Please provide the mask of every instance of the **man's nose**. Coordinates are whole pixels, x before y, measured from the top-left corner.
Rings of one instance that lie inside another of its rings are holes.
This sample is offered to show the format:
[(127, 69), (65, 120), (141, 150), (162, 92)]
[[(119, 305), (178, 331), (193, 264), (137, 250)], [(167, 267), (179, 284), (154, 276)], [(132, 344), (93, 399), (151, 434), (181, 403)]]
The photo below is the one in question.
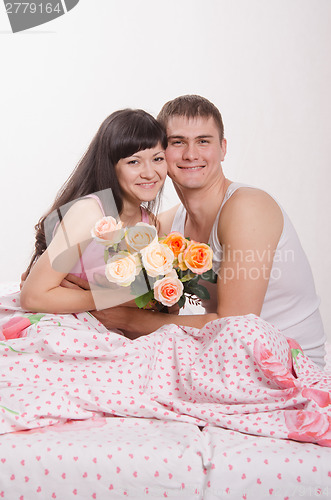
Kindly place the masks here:
[(188, 143), (184, 149), (183, 154), (183, 159), (186, 159), (192, 161), (198, 159), (199, 155), (198, 149), (196, 145), (193, 143)]

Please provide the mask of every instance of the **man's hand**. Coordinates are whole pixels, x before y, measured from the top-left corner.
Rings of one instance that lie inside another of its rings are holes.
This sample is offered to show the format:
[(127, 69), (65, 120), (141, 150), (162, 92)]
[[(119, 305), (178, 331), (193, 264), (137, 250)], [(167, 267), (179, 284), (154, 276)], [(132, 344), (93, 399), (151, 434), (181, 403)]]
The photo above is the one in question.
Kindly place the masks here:
[(89, 282), (72, 274), (69, 273), (62, 281), (60, 285), (61, 286), (65, 288), (73, 289), (77, 289), (90, 290), (90, 287)]
[[(108, 330), (117, 329), (121, 330), (124, 336), (132, 340), (151, 333), (154, 330), (146, 331), (146, 328), (143, 328), (143, 323), (148, 322), (153, 318), (154, 314), (159, 314), (155, 308), (139, 310), (134, 301), (135, 300), (128, 302), (123, 305), (97, 311), (90, 311), (93, 316), (105, 326)], [(138, 329), (134, 332), (127, 330), (125, 326), (127, 322), (128, 317), (133, 317), (133, 314), (136, 318), (136, 324), (140, 324), (139, 321), (142, 320), (141, 327), (141, 331)], [(175, 304), (174, 306), (168, 308), (168, 314), (161, 314), (165, 318), (171, 318), (171, 315), (178, 315), (179, 311), (179, 307)], [(154, 328), (156, 329), (161, 325), (158, 325)]]
[(90, 311), (93, 316), (105, 326), (108, 330), (117, 329), (121, 330), (124, 336), (132, 340), (136, 339), (143, 335), (146, 335), (146, 333), (134, 332), (126, 331), (123, 327), (124, 322), (128, 315), (132, 314), (132, 307), (125, 305), (127, 306), (119, 306), (101, 310), (99, 311)]
[(22, 273), (21, 277), (20, 286), (20, 290), (21, 290), (23, 286), (28, 274), (27, 271), (26, 269), (26, 271)]

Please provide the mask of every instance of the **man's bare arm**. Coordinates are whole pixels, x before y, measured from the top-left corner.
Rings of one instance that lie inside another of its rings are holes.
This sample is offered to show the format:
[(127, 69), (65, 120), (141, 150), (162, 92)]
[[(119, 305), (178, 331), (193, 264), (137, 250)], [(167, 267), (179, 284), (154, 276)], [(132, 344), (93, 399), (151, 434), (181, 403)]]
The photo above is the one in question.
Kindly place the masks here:
[(218, 305), (217, 312), (220, 317), (236, 315), (252, 314), (260, 315), (269, 281), (275, 251), (283, 229), (283, 215), (277, 203), (266, 193), (256, 189), (247, 188), (239, 190), (224, 206), (219, 222), (218, 235), (222, 245), (223, 255), (218, 280)]

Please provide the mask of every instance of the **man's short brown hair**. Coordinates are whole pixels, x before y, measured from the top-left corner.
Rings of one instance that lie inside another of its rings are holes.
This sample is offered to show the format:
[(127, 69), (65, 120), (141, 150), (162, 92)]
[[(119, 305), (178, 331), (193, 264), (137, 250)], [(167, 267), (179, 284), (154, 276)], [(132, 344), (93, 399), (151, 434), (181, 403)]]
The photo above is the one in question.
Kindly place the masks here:
[(167, 102), (162, 108), (156, 119), (166, 128), (170, 118), (174, 116), (184, 116), (188, 118), (194, 118), (198, 117), (213, 118), (217, 127), (219, 128), (220, 141), (222, 141), (224, 137), (224, 129), (222, 117), (220, 112), (214, 104), (213, 104), (207, 99), (198, 95), (184, 95)]

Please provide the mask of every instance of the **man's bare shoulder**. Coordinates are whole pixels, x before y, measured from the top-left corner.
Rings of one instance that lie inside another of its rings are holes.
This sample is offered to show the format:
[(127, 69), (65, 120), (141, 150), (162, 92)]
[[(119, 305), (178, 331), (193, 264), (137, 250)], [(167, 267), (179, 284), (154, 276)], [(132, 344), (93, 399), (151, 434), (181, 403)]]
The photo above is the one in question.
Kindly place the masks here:
[(260, 189), (247, 187), (242, 187), (235, 192), (225, 204), (222, 210), (219, 225), (219, 232), (224, 234), (224, 231), (243, 230), (245, 227), (251, 231), (266, 229), (271, 226), (276, 233), (281, 232), (283, 225), (283, 215), (279, 206), (272, 196)]
[(225, 204), (222, 210), (222, 213), (230, 212), (243, 211), (250, 210), (250, 208), (254, 208), (258, 210), (268, 209), (269, 210), (273, 210), (277, 212), (282, 212), (279, 206), (272, 196), (271, 196), (266, 192), (257, 188), (243, 187), (236, 190), (233, 194)]
[(158, 215), (159, 227), (159, 236), (163, 236), (167, 234), (171, 231), (171, 229), (175, 215), (180, 205), (181, 204), (179, 204), (175, 206), (166, 211), (165, 211)]

